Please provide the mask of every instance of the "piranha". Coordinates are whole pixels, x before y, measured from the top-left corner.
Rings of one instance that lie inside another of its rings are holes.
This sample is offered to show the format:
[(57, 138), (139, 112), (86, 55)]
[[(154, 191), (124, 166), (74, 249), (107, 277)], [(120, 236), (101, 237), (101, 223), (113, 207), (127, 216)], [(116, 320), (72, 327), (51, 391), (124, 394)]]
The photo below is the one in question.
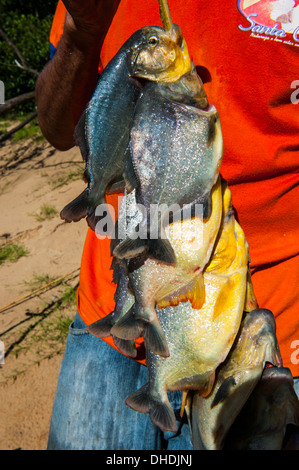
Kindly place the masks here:
[(293, 386), (293, 378), (290, 369), (283, 367), (271, 367), (264, 370), (261, 378), (233, 425), (226, 439), (224, 450), (299, 450), (299, 401)]
[(235, 219), (231, 206), (231, 195), (226, 183), (222, 181), (222, 200), (223, 212), (218, 236), (210, 262), (204, 270), (203, 274), (205, 289), (205, 299), (201, 309), (194, 309), (190, 302), (182, 302), (178, 305), (162, 308), (158, 314), (161, 326), (163, 330), (169, 347), (170, 355), (166, 358), (155, 354), (147, 349), (146, 361), (149, 374), (149, 382), (126, 399), (126, 404), (136, 411), (149, 414), (152, 422), (163, 430), (176, 432), (177, 428), (176, 419), (167, 396), (167, 391), (178, 390), (197, 390), (201, 395), (206, 396), (210, 393), (214, 384), (216, 369), (226, 358), (238, 333), (246, 300), (247, 273), (248, 267), (248, 246), (243, 231)]
[[(167, 236), (174, 250), (177, 261), (175, 266), (161, 263), (146, 256), (137, 258), (127, 261), (126, 269), (131, 291), (134, 296), (134, 302), (130, 309), (118, 318), (111, 330), (111, 334), (122, 339), (131, 340), (143, 336), (145, 344), (150, 350), (156, 354), (166, 357), (170, 354), (167, 343), (158, 318), (156, 308), (160, 309), (170, 305), (174, 306), (183, 301), (190, 301), (194, 309), (200, 309), (204, 303), (205, 289), (202, 274), (204, 268), (210, 260), (221, 222), (222, 212), (222, 186), (219, 178), (213, 189), (212, 194), (213, 211), (209, 219), (205, 221), (200, 217), (189, 218), (174, 222), (166, 228)], [(128, 204), (137, 206), (133, 191), (127, 197)], [(129, 233), (136, 220), (134, 217), (126, 228)], [(122, 208), (120, 208), (119, 221), (124, 217)]]
[(282, 362), (276, 336), (276, 327), (274, 317), (271, 311), (264, 309), (256, 309), (246, 314), (242, 323), (236, 340), (225, 362), (217, 368), (215, 383), (211, 392), (208, 397), (204, 397), (195, 391), (192, 398), (192, 402), (187, 413), (189, 417), (192, 440), (195, 450), (219, 450), (223, 448), (226, 436), (245, 403), (261, 378), (264, 369), (267, 363), (276, 366), (281, 366)]
[[(211, 214), (211, 191), (218, 178), (223, 152), (222, 134), (218, 113), (213, 104), (209, 106), (202, 83), (194, 68), (173, 84), (154, 82), (150, 82), (145, 85), (136, 104), (134, 119), (124, 165), (125, 169), (124, 173), (128, 191), (136, 188), (136, 199), (138, 204), (145, 209), (145, 216), (134, 232), (140, 234), (137, 238), (133, 234), (116, 246), (113, 255), (121, 259), (133, 258), (145, 251), (150, 258), (169, 264), (176, 264), (176, 258), (171, 244), (165, 235), (165, 226), (179, 215), (183, 207), (203, 205), (203, 219), (209, 218)], [(169, 220), (170, 210), (172, 215)]]
[(94, 230), (97, 219), (95, 212), (98, 205), (106, 202), (106, 192), (117, 192), (123, 187), (123, 157), (128, 144), (136, 102), (140, 93), (140, 83), (134, 78), (165, 82), (177, 80), (191, 69), (191, 64), (186, 45), (178, 26), (174, 26), (169, 30), (156, 26), (151, 27), (146, 26), (133, 34), (125, 43), (105, 68), (100, 76), (94, 94), (81, 117), (75, 131), (75, 142), (80, 148), (83, 158), (86, 162), (84, 177), (88, 184), (87, 188), (76, 198), (61, 210), (61, 218), (68, 222), (77, 221), (85, 217), (89, 226)]
[[(98, 337), (105, 337), (111, 334), (115, 338), (129, 341), (143, 336), (146, 346), (155, 353), (165, 357), (169, 355), (168, 346), (156, 312), (156, 307), (160, 309), (169, 305), (177, 305), (182, 301), (190, 301), (193, 307), (199, 309), (204, 302), (205, 292), (202, 274), (203, 269), (210, 259), (218, 233), (222, 216), (222, 186), (219, 178), (212, 192), (213, 211), (209, 220), (205, 221), (200, 217), (173, 222), (167, 229), (167, 235), (174, 249), (178, 261), (176, 266), (170, 266), (141, 255), (133, 259), (120, 261), (114, 257), (112, 264), (112, 269), (122, 273), (121, 279), (118, 279), (115, 297), (115, 310), (105, 317), (89, 326), (87, 331)], [(136, 203), (135, 190), (123, 197), (119, 209), (118, 225), (125, 224), (124, 230), (130, 232), (142, 217)], [(127, 295), (120, 285), (125, 283), (124, 278), (127, 278)], [(117, 244), (117, 240), (112, 240), (111, 245)], [(127, 225), (123, 222), (127, 220)]]
[(117, 263), (113, 260), (111, 267), (113, 274), (113, 282), (117, 285), (114, 298), (115, 302), (115, 309), (103, 318), (87, 326), (86, 329), (92, 335), (99, 338), (105, 338), (111, 336), (116, 347), (124, 354), (130, 357), (135, 358), (137, 355), (137, 351), (134, 340), (127, 340), (111, 335), (111, 330), (114, 325), (132, 306), (134, 302), (134, 296), (130, 292), (128, 288), (128, 277), (126, 271), (123, 266)]

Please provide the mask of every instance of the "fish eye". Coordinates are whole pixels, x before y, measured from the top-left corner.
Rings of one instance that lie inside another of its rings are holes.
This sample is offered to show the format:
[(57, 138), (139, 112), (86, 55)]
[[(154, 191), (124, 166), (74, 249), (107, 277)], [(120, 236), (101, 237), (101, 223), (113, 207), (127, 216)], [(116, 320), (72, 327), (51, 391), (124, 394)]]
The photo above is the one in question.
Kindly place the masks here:
[(158, 42), (158, 38), (155, 36), (151, 36), (148, 40), (148, 44), (152, 45), (156, 45)]

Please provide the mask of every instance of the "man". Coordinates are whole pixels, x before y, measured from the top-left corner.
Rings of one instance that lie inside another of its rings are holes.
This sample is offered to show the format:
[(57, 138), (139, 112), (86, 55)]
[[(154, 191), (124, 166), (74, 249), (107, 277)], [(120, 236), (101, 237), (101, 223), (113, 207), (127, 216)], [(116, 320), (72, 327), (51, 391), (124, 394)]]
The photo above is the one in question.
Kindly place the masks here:
[[(280, 22), (267, 17), (267, 10), (252, 0), (222, 2), (218, 0), (211, 2), (169, 0), (172, 20), (181, 27), (191, 57), (204, 81), (209, 100), (219, 111), (223, 133), (225, 149), (221, 173), (229, 183), (236, 213), (249, 243), (253, 283), (259, 306), (272, 310), (276, 318), (278, 339), (285, 366), (290, 368), (294, 377), (299, 377), (299, 327), (297, 286), (299, 282), (298, 241), (299, 233), (299, 179), (298, 168), (299, 146), (299, 116), (297, 103), (295, 66), (299, 52), (299, 30), (288, 33)], [(133, 361), (117, 352), (111, 339), (99, 340), (86, 333), (85, 326), (110, 313), (114, 306), (113, 296), (115, 288), (110, 267), (109, 240), (98, 240), (92, 231), (88, 230), (82, 260), (78, 300), (78, 314), (70, 331), (56, 396), (49, 439), (49, 448), (98, 449), (192, 449), (187, 426), (180, 422), (178, 437), (162, 433), (151, 424), (148, 416), (133, 412), (125, 406), (124, 399), (147, 381), (143, 345), (139, 341), (137, 361)], [(90, 0), (83, 4), (78, 0), (59, 2), (51, 34), (53, 57), (39, 78), (36, 89), (40, 126), (47, 139), (58, 149), (66, 150), (74, 146), (73, 135), (75, 126), (95, 88), (98, 74), (132, 33), (144, 25), (161, 24), (157, 0)], [(180, 393), (171, 394), (173, 409), (180, 409)], [(115, 204), (115, 199), (111, 196), (108, 202)]]

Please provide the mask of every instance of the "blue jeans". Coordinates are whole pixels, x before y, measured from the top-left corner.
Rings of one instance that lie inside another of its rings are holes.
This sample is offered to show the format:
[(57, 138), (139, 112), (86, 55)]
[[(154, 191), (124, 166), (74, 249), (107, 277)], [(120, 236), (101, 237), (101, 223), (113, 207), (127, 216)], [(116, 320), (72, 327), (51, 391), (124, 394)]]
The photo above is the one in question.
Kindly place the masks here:
[[(177, 434), (169, 433), (163, 433), (160, 429), (153, 425), (148, 415), (135, 412), (125, 405), (125, 399), (133, 392), (137, 390), (148, 381), (148, 375), (147, 368), (139, 363), (121, 354), (102, 340), (94, 337), (85, 331), (86, 326), (77, 313), (69, 330), (64, 357), (61, 366), (53, 409), (48, 442), (48, 450), (187, 450), (193, 450), (188, 424), (178, 423), (179, 430)], [(181, 406), (181, 392), (169, 392), (170, 402), (174, 410), (179, 410)]]

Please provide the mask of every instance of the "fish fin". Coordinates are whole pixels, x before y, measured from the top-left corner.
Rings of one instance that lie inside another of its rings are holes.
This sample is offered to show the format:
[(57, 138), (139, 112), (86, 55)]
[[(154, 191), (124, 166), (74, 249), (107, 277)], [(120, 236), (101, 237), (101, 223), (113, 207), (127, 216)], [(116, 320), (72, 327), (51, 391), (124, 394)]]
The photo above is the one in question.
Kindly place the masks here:
[(258, 304), (255, 296), (253, 287), (251, 279), (251, 275), (249, 267), (248, 266), (247, 276), (246, 293), (245, 298), (244, 311), (246, 312), (250, 312), (258, 308)]
[(172, 246), (168, 239), (157, 238), (159, 239), (149, 240), (148, 243), (148, 253), (149, 257), (158, 261), (171, 265), (175, 265), (177, 261), (175, 253)]
[(205, 287), (203, 277), (201, 273), (196, 279), (191, 281), (188, 285), (177, 291), (163, 298), (157, 302), (157, 306), (159, 309), (166, 308), (169, 306), (177, 306), (181, 302), (185, 302), (190, 301), (193, 309), (199, 309), (203, 306), (205, 299)]
[(89, 190), (87, 187), (81, 194), (68, 204), (64, 207), (60, 213), (60, 217), (64, 220), (68, 222), (74, 221), (75, 222), (80, 220), (88, 215), (89, 195)]
[(202, 201), (203, 207), (203, 219), (206, 220), (210, 218), (212, 211), (212, 196), (210, 191), (203, 199)]
[(82, 156), (82, 158), (86, 161), (87, 161), (89, 153), (89, 149), (86, 137), (86, 133), (85, 129), (86, 123), (86, 109), (82, 114), (75, 128), (74, 135), (74, 139), (76, 146), (79, 146)]
[(182, 402), (180, 412), (180, 417), (182, 418), (184, 414), (186, 405), (187, 405), (187, 401), (188, 391), (182, 391)]
[(128, 146), (125, 152), (123, 162), (124, 160), (123, 167), (123, 175), (125, 182), (126, 188), (128, 193), (132, 192), (138, 185), (138, 181), (135, 173), (131, 156), (130, 147), (131, 146)]
[(122, 318), (120, 318), (111, 329), (111, 334), (121, 339), (132, 340), (136, 339), (140, 337), (142, 333), (142, 329), (141, 325), (139, 321), (135, 319), (134, 315), (135, 303)]
[(133, 258), (144, 252), (147, 248), (147, 240), (146, 240), (139, 238), (134, 239), (128, 238), (121, 242), (115, 247), (113, 251), (113, 255), (120, 259), (128, 259)]
[(203, 276), (201, 273), (196, 279), (193, 284), (193, 288), (190, 292), (189, 295), (189, 299), (191, 302), (193, 309), (201, 309), (205, 301), (205, 286)]
[(144, 340), (146, 347), (150, 349), (154, 354), (164, 357), (169, 357), (170, 354), (167, 342), (162, 328), (158, 319), (158, 317), (152, 321), (144, 323), (144, 329), (143, 334)]
[(177, 432), (178, 428), (175, 415), (173, 410), (167, 398), (167, 401), (160, 401), (156, 400), (152, 402), (150, 412), (150, 418), (153, 424), (157, 426), (164, 432)]
[(149, 382), (142, 387), (138, 390), (130, 395), (129, 395), (125, 401), (126, 405), (128, 406), (135, 411), (142, 413), (149, 413), (150, 411), (150, 401)]
[(223, 402), (232, 392), (233, 387), (236, 385), (236, 381), (234, 377), (235, 376), (228, 376), (223, 382), (217, 391), (217, 392), (213, 400), (211, 407), (212, 408), (221, 402)]
[(128, 396), (125, 402), (127, 406), (128, 406), (135, 411), (142, 413), (149, 413), (151, 421), (156, 425), (164, 432), (169, 431), (173, 432), (177, 432), (178, 429), (175, 415), (172, 409), (168, 400), (167, 395), (164, 401), (156, 398), (154, 400), (150, 393), (149, 382), (137, 391)]
[(96, 227), (97, 223), (100, 219), (100, 217), (98, 217), (94, 214), (96, 213), (94, 211), (93, 213), (87, 216), (86, 220), (89, 227), (94, 231), (96, 231)]
[(92, 230), (96, 232), (96, 226), (98, 222), (102, 220), (102, 215), (96, 215), (96, 210), (97, 206), (104, 205), (106, 205), (106, 198), (104, 193), (103, 196), (99, 198), (98, 196), (96, 203), (92, 205), (92, 207), (93, 211), (86, 217), (86, 220), (88, 225)]
[(86, 329), (90, 334), (96, 337), (100, 338), (104, 338), (110, 336), (110, 331), (114, 323), (112, 315), (112, 313), (109, 314), (103, 318), (87, 326)]
[(137, 356), (137, 349), (135, 343), (135, 341), (131, 340), (126, 340), (113, 336), (112, 336), (114, 344), (119, 350), (119, 351), (128, 356), (134, 358)]

